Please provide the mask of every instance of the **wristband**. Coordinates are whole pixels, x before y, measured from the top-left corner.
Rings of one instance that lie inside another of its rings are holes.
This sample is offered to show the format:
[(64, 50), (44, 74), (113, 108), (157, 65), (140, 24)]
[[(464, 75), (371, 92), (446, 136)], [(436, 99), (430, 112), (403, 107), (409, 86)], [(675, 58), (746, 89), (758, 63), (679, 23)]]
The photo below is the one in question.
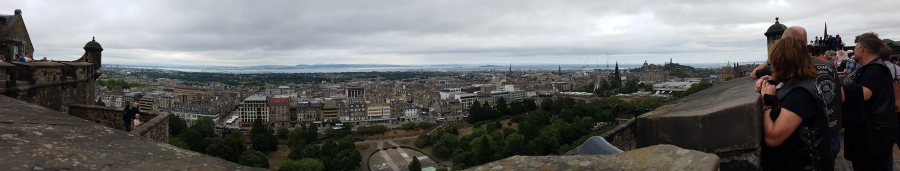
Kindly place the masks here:
[(780, 116), (781, 107), (773, 107), (770, 112), (770, 117), (774, 122), (778, 117), (779, 116)]

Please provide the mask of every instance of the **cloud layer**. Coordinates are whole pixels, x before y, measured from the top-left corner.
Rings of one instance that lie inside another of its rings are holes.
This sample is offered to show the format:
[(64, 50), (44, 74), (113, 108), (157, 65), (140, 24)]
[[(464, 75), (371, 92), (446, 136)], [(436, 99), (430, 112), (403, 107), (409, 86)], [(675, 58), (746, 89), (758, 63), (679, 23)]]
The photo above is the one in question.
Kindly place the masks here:
[(123, 64), (182, 64), (237, 65), (336, 63), (381, 64), (447, 64), (516, 63), (605, 63), (607, 59), (624, 63), (661, 63), (672, 58), (679, 63), (718, 63), (730, 61), (762, 61), (765, 53), (765, 31), (779, 16), (783, 24), (805, 26), (811, 36), (821, 36), (824, 22), (829, 22), (829, 33), (853, 36), (873, 30), (884, 38), (900, 38), (900, 11), (891, 8), (900, 6), (900, 1), (884, 0), (852, 2), (812, 0), (794, 1), (688, 0), (651, 1), (647, 0), (613, 1), (515, 1), (439, 0), (429, 1), (409, 0), (387, 1), (359, 0), (335, 1), (226, 1), (201, 0), (195, 1), (106, 1), (3, 1), (0, 13), (9, 15), (17, 8), (22, 10), (38, 56), (67, 60), (76, 58), (82, 53), (81, 46), (93, 36), (104, 46), (104, 62)]

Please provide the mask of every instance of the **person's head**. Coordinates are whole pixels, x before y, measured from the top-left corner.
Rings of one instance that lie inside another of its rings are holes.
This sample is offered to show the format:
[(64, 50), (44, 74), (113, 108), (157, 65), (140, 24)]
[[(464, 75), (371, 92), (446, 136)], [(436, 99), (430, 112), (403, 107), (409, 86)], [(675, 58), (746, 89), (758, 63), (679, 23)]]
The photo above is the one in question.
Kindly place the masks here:
[(140, 114), (135, 114), (134, 118), (139, 120), (140, 118)]
[(774, 43), (772, 49), (769, 53), (769, 61), (771, 62), (773, 79), (784, 82), (789, 82), (794, 80), (814, 77), (816, 73), (810, 65), (811, 61), (810, 57), (806, 55), (807, 49), (806, 45), (802, 43), (806, 41), (803, 41), (793, 38), (781, 38)]
[(807, 40), (807, 34), (806, 30), (802, 27), (798, 26), (790, 26), (792, 27), (788, 27), (784, 32), (782, 36), (782, 38), (786, 38), (788, 37), (796, 39), (801, 41), (802, 42), (806, 42)]
[(880, 58), (886, 60), (890, 56), (892, 49), (883, 42), (878, 36), (878, 35), (872, 32), (868, 32), (857, 36), (855, 41), (856, 45), (854, 51), (859, 57), (868, 59), (871, 58)]
[(133, 102), (132, 105), (132, 107), (136, 107), (140, 105), (139, 104), (138, 102)]

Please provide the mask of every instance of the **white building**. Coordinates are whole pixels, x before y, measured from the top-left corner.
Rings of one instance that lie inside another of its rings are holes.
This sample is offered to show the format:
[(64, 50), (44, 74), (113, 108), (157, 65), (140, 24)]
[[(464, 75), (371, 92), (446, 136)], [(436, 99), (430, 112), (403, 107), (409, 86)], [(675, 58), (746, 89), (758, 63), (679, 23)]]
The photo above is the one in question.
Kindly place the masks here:
[(240, 113), (241, 127), (245, 128), (250, 127), (253, 122), (257, 119), (261, 119), (265, 123), (269, 122), (268, 114), (269, 116), (269, 108), (267, 102), (267, 96), (259, 94), (255, 94), (245, 99), (240, 105), (239, 109)]

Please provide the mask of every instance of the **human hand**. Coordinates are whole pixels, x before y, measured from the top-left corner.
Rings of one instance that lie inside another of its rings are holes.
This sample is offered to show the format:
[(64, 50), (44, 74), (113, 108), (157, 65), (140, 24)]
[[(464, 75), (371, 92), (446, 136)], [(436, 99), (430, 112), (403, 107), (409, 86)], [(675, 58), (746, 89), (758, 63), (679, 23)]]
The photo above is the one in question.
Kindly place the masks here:
[(755, 86), (755, 92), (760, 92), (765, 84), (767, 84), (767, 80), (770, 79), (770, 76), (763, 76), (756, 81)]
[(776, 91), (776, 85), (769, 84), (768, 82), (764, 82), (762, 88), (761, 87), (762, 94), (760, 95), (775, 95)]

